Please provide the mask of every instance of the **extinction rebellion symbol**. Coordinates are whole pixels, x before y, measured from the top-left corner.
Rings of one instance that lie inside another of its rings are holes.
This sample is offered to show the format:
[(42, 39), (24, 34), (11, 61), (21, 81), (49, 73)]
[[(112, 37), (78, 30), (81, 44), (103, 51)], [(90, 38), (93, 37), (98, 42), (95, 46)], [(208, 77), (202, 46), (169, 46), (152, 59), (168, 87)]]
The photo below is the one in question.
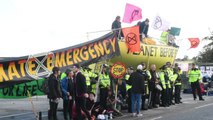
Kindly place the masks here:
[[(35, 79), (40, 79), (40, 78), (49, 76), (51, 73), (51, 69), (50, 71), (47, 67), (47, 59), (49, 57), (51, 57), (51, 59), (52, 60), (48, 61), (50, 63), (54, 63), (55, 59), (54, 53), (50, 52), (46, 53), (45, 53), (33, 55), (29, 55), (28, 59), (25, 65), (25, 69), (28, 75), (31, 77)], [(33, 70), (32, 72), (32, 67), (33, 68), (36, 68), (34, 69)]]

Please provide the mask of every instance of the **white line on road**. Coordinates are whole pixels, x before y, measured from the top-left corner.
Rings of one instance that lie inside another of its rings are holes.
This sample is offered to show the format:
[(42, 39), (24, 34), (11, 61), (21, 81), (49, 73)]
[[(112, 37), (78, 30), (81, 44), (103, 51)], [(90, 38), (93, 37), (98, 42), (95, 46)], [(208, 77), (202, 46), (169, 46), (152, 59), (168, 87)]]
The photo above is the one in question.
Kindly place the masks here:
[(194, 108), (196, 109), (202, 108), (208, 106), (213, 105), (213, 103), (208, 104), (197, 107)]
[(161, 119), (163, 117), (161, 116), (154, 118), (153, 118), (149, 120), (154, 120)]
[(32, 112), (28, 112), (26, 113), (14, 114), (3, 116), (0, 117), (1, 118), (6, 118), (10, 117), (19, 116), (27, 114), (32, 114)]

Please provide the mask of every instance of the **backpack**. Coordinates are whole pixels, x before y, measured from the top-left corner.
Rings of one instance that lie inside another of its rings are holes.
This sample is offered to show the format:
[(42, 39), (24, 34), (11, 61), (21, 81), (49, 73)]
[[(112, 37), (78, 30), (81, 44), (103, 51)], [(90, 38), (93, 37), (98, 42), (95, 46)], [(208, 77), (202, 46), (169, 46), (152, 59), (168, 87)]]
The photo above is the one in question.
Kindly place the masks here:
[(49, 77), (45, 78), (45, 80), (43, 81), (42, 88), (42, 92), (46, 95), (50, 94), (49, 93), (49, 87), (48, 83), (49, 81)]

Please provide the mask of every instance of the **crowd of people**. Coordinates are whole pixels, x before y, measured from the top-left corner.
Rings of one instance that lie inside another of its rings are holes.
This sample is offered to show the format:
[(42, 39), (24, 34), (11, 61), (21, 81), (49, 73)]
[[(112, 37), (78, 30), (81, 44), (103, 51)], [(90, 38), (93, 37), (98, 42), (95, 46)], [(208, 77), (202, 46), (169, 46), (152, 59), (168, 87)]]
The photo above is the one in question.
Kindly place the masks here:
[[(168, 62), (161, 67), (159, 72), (156, 71), (156, 65), (154, 64), (150, 65), (150, 68), (146, 68), (145, 62), (140, 63), (135, 70), (132, 66), (127, 68), (127, 72), (122, 79), (116, 80), (109, 74), (110, 66), (106, 64), (103, 64), (100, 73), (95, 73), (92, 69), (87, 66), (82, 67), (77, 64), (66, 70), (65, 73), (60, 73), (60, 69), (58, 67), (54, 67), (52, 70), (53, 73), (49, 76), (48, 83), (49, 92), (48, 95), (50, 107), (49, 113), (48, 115), (50, 120), (57, 120), (57, 107), (60, 99), (63, 98), (63, 106), (64, 120), (81, 120), (86, 119), (91, 120), (96, 119), (113, 118), (119, 116), (123, 116), (122, 111), (126, 110), (134, 116), (140, 117), (144, 115), (140, 112), (143, 110), (152, 109), (160, 107), (169, 107), (169, 106), (182, 103), (181, 100), (181, 76), (182, 72), (176, 63), (173, 68), (171, 64), (172, 63)], [(196, 94), (198, 92), (199, 100), (203, 101), (204, 100), (201, 93), (199, 84), (199, 80), (201, 80), (200, 70), (195, 67), (195, 64), (193, 64), (192, 69), (188, 71), (189, 81), (191, 85), (194, 100), (197, 100)], [(115, 89), (117, 84), (118, 86), (118, 90)]]
[[(48, 113), (48, 118), (51, 120), (57, 120), (57, 109), (59, 101), (62, 97), (63, 101), (63, 106), (64, 120), (78, 120), (89, 119), (87, 120), (109, 118), (111, 119), (117, 116), (122, 116), (122, 110), (126, 110), (134, 116), (140, 117), (144, 115), (140, 111), (150, 109), (161, 107), (169, 107), (169, 106), (182, 103), (181, 100), (181, 76), (182, 72), (180, 68), (176, 63), (174, 67), (168, 62), (160, 68), (160, 72), (156, 71), (156, 64), (151, 64), (149, 69), (145, 62), (140, 63), (135, 70), (132, 66), (127, 68), (127, 72), (122, 79), (115, 79), (109, 74), (110, 66), (104, 63), (100, 69), (100, 73), (95, 73), (92, 69), (87, 66), (81, 66), (77, 64), (73, 65), (72, 68), (67, 69), (64, 73), (60, 73), (60, 69), (58, 67), (54, 67), (51, 74), (48, 79), (48, 86), (49, 92), (47, 94), (49, 99), (50, 109)], [(196, 90), (200, 100), (204, 101), (203, 100), (199, 84), (199, 80), (201, 79), (201, 74), (199, 69), (195, 68), (195, 64), (193, 64), (192, 69), (188, 71), (189, 81), (191, 85), (194, 100), (197, 100), (196, 94)], [(149, 19), (144, 20), (146, 21), (136, 23), (139, 27), (141, 41), (143, 42), (143, 39), (148, 37)], [(124, 38), (121, 28), (120, 16), (117, 16), (115, 20), (113, 21), (112, 26), (113, 31), (116, 32), (118, 39)], [(169, 30), (162, 33), (161, 40), (167, 44), (175, 47), (179, 47), (174, 43), (174, 36), (169, 35)]]

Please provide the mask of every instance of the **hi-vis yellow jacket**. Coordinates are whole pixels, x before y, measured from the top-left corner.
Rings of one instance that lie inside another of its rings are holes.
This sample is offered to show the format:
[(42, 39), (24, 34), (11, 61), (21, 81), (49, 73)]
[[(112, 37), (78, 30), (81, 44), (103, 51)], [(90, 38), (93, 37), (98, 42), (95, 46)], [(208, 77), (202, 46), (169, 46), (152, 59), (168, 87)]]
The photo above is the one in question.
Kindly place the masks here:
[[(130, 76), (131, 75), (127, 74), (124, 76), (126, 81), (128, 81)], [(127, 84), (126, 85), (126, 91), (128, 91), (132, 86)]]
[(188, 71), (189, 81), (191, 83), (201, 80), (201, 71), (200, 70), (196, 68), (197, 69), (192, 69)]
[(168, 38), (167, 40), (168, 33), (169, 32), (165, 31), (163, 32), (162, 33), (160, 39), (163, 43), (168, 44)]
[(164, 90), (165, 88), (166, 90), (166, 83), (168, 86), (168, 88), (172, 88), (171, 87), (168, 74), (167, 70), (163, 70), (165, 71), (161, 71), (160, 74), (160, 80)]
[(100, 77), (100, 82), (101, 88), (105, 88), (110, 86), (110, 78), (108, 74), (101, 74)]

